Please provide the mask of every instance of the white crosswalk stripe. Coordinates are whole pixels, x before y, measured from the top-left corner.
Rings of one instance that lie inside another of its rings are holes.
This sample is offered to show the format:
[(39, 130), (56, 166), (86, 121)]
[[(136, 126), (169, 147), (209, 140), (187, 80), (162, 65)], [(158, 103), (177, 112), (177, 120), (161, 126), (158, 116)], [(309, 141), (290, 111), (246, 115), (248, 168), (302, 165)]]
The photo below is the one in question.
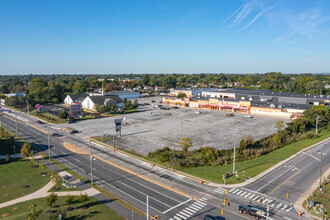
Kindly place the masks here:
[(186, 207), (185, 210), (187, 210), (193, 213), (197, 212), (195, 211), (197, 210), (194, 210), (188, 207)]
[(262, 204), (267, 204), (268, 200), (269, 199), (266, 199), (262, 201)]
[(290, 207), (285, 210), (285, 211), (289, 212), (293, 207), (294, 206), (290, 206)]
[(231, 192), (235, 190), (235, 188), (233, 188), (228, 191)]
[(235, 193), (240, 190), (237, 189), (235, 190), (231, 193)]
[(253, 194), (248, 198), (252, 199), (255, 195)]
[(185, 210), (183, 210), (180, 212), (188, 215), (189, 218), (193, 213), (194, 215), (194, 211), (192, 214), (190, 211), (183, 209)]
[(281, 209), (282, 210), (284, 210), (287, 206), (288, 205), (284, 205)]
[(179, 214), (187, 217), (191, 217), (189, 216), (191, 215), (186, 213), (182, 211), (177, 214), (178, 215)]
[(190, 208), (188, 209), (191, 209), (195, 211), (195, 212), (199, 210), (200, 209), (192, 206), (192, 205), (188, 207)]
[(193, 204), (197, 204), (196, 203), (203, 205), (204, 206), (208, 205), (206, 203), (199, 201), (197, 201)]
[(275, 206), (274, 202), (272, 205), (271, 203), (271, 207), (275, 207)]
[(179, 220), (183, 219), (186, 219), (186, 217), (178, 213), (175, 215), (177, 216), (181, 219)]
[(244, 196), (245, 197), (247, 197), (251, 195), (251, 193), (249, 193)]
[(240, 196), (242, 196), (243, 197), (246, 193), (247, 195), (247, 192), (243, 192)]
[(202, 208), (203, 207), (198, 206), (194, 204), (191, 204), (190, 207), (193, 207), (198, 209), (198, 210)]
[(238, 191), (240, 192), (236, 193), (236, 195), (240, 195), (243, 191)]
[(169, 220), (174, 220), (174, 218), (170, 218)]
[(276, 208), (277, 210), (281, 205), (282, 207), (282, 203), (279, 203)]
[(174, 216), (173, 218), (177, 220), (181, 220), (181, 218)]

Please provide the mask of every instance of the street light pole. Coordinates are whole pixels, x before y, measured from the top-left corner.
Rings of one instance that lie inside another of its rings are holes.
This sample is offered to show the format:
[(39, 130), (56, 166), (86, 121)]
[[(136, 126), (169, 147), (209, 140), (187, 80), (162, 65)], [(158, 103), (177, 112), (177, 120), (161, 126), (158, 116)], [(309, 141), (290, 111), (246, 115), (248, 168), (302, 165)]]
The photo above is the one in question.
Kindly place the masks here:
[(235, 150), (236, 152), (235, 142), (234, 140), (234, 150), (233, 163), (233, 175), (235, 172), (235, 152), (236, 154)]
[(113, 143), (114, 147), (113, 151), (115, 152), (116, 148), (115, 147), (116, 142), (115, 141), (115, 135), (113, 135)]
[(90, 159), (91, 173), (91, 184), (93, 187), (93, 174), (92, 159), (93, 159), (92, 154), (91, 146), (91, 142), (89, 141), (90, 155)]
[(48, 129), (48, 148), (49, 160), (50, 162), (51, 157), (50, 142), (50, 131), (49, 122), (47, 123)]
[(17, 112), (15, 112), (16, 114), (14, 115), (16, 115), (15, 119), (16, 123), (16, 137), (18, 137), (18, 131), (17, 118)]
[(317, 114), (316, 119), (316, 136), (318, 133), (318, 122), (319, 116)]
[(183, 120), (181, 120), (181, 138), (183, 138)]

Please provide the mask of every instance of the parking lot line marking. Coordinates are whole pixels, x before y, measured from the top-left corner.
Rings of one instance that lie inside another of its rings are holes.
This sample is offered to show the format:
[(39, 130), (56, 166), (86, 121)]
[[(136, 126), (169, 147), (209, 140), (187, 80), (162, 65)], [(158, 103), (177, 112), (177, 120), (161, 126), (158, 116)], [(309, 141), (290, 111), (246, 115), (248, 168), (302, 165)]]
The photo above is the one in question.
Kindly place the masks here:
[(193, 199), (189, 199), (177, 205), (172, 207), (164, 212), (163, 213), (163, 214), (167, 213), (167, 212), (172, 210), (188, 202), (192, 200)]

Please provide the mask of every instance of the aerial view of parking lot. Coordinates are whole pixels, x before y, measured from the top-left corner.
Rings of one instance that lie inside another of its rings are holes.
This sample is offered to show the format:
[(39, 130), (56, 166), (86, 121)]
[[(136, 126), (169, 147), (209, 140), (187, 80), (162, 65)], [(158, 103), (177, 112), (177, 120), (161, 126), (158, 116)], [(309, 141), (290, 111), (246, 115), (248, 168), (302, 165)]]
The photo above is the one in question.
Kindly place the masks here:
[[(251, 136), (256, 140), (276, 132), (275, 123), (280, 120), (287, 122), (290, 120), (280, 118), (261, 116), (256, 116), (250, 118), (243, 114), (207, 110), (201, 111), (196, 109), (182, 108), (177, 108), (170, 107), (162, 110), (161, 97), (151, 97), (147, 98), (138, 98), (140, 104), (149, 103), (138, 108), (139, 112), (128, 114), (91, 120), (79, 121), (73, 124), (66, 124), (56, 125), (59, 127), (69, 127), (76, 130), (85, 135), (91, 137), (109, 136), (112, 137), (115, 133), (115, 119), (123, 119), (121, 137), (116, 138), (116, 146), (120, 148), (138, 153), (144, 155), (157, 149), (165, 147), (179, 147), (179, 142), (181, 137), (190, 137), (193, 143), (193, 149), (206, 146), (214, 147), (218, 149), (229, 148), (233, 148), (235, 143), (237, 145), (241, 138), (245, 136)], [(112, 139), (107, 141), (112, 144)]]

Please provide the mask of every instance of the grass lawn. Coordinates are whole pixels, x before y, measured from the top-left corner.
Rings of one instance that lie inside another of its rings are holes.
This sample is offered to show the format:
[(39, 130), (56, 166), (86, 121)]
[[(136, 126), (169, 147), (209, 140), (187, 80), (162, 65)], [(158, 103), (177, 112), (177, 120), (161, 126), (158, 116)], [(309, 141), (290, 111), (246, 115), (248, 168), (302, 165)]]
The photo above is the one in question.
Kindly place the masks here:
[[(13, 154), (15, 154), (13, 145), (8, 141), (4, 138), (0, 138), (0, 155)], [(20, 148), (18, 146), (14, 146), (16, 147), (16, 153), (19, 153), (20, 152)]]
[[(71, 191), (80, 191), (82, 190), (78, 187), (74, 187), (68, 188), (62, 185), (61, 181), (60, 183), (58, 183), (49, 190), (48, 192), (56, 192)], [(54, 189), (59, 188), (61, 189), (56, 190)]]
[[(65, 201), (66, 197), (58, 197), (56, 204), (60, 206), (59, 208), (54, 208), (51, 210), (55, 210), (58, 212), (52, 214), (46, 212), (51, 209), (47, 205), (46, 198), (36, 199), (14, 205), (0, 209), (0, 218), (5, 219), (11, 220), (18, 219), (26, 219), (26, 215), (30, 212), (29, 204), (33, 203), (37, 204), (37, 210), (42, 210), (41, 215), (36, 219), (57, 219), (58, 215), (62, 212), (62, 216), (66, 219), (96, 219), (94, 220), (104, 219), (123, 220), (124, 218), (120, 216), (112, 210), (100, 203), (91, 196), (85, 205), (89, 207), (88, 209), (84, 209), (78, 208), (84, 205), (80, 202), (78, 196), (74, 196), (74, 201), (71, 207), (76, 208), (72, 211), (65, 211), (68, 206)], [(5, 217), (2, 215), (6, 215)]]
[[(287, 158), (301, 150), (309, 146), (327, 138), (330, 136), (330, 131), (326, 131), (319, 133), (319, 138), (312, 139), (308, 139), (297, 142), (283, 147), (268, 154), (255, 159), (243, 162), (237, 163), (235, 168), (238, 173), (237, 183), (244, 182), (245, 178), (249, 177), (253, 177), (264, 171), (269, 168), (281, 161)], [(199, 167), (193, 168), (179, 169), (182, 171), (209, 181), (217, 183), (224, 183), (223, 180), (222, 175), (229, 171), (231, 174), (233, 167), (232, 163), (228, 165), (212, 167), (212, 166)], [(236, 179), (235, 175), (231, 175), (230, 177), (226, 179), (226, 184), (236, 184)], [(243, 177), (243, 170), (244, 172), (244, 179)]]
[[(307, 199), (314, 201), (316, 207), (314, 208), (308, 208), (308, 211), (312, 214), (319, 217), (322, 217), (323, 214), (319, 211), (319, 204), (323, 204), (323, 193), (321, 192), (319, 186), (313, 193), (314, 196), (311, 196)], [(327, 210), (324, 215), (330, 217), (330, 202), (327, 200), (329, 200), (330, 184), (326, 182), (325, 185), (325, 198), (326, 204), (325, 209)], [(303, 204), (304, 209), (306, 206), (306, 200)], [(328, 180), (330, 177), (329, 175)], [(324, 184), (323, 182), (322, 185)]]
[[(0, 160), (0, 203), (2, 203), (29, 194), (38, 190), (48, 183), (50, 180), (50, 171), (44, 176), (40, 174), (42, 171), (40, 167), (34, 168), (31, 167), (33, 164), (22, 159), (12, 159), (10, 163), (5, 163), (5, 160)], [(31, 187), (25, 188), (23, 187), (28, 185)]]
[(29, 115), (32, 115), (36, 117), (51, 123), (58, 124), (66, 123), (67, 122), (66, 119), (61, 119), (58, 117), (54, 115), (44, 112), (36, 113), (38, 112), (33, 111), (29, 113), (31, 114)]
[(110, 140), (114, 139), (112, 138), (114, 137), (90, 137), (93, 139), (98, 141), (103, 142)]

